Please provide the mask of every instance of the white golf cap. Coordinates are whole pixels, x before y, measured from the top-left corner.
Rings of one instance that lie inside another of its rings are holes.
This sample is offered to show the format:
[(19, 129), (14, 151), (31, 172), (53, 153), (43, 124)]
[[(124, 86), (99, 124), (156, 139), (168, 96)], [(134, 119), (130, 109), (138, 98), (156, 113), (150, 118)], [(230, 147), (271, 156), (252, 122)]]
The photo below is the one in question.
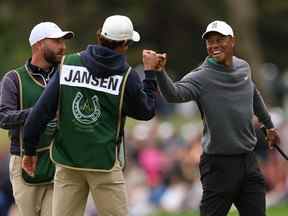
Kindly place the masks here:
[(132, 22), (131, 21), (128, 17), (120, 15), (115, 15), (108, 17), (104, 22), (103, 27), (102, 25), (101, 35), (108, 39), (116, 41), (133, 40), (131, 41), (137, 42), (140, 40), (140, 36), (138, 32), (134, 31)]
[(52, 22), (42, 22), (33, 27), (33, 28), (30, 34), (29, 41), (31, 46), (43, 39), (48, 38), (62, 38), (69, 39), (73, 37), (74, 37), (74, 33), (71, 31), (62, 31), (59, 26)]
[(210, 32), (217, 32), (221, 34), (226, 36), (230, 36), (234, 37), (233, 29), (232, 29), (230, 25), (223, 21), (216, 20), (216, 21), (211, 22), (207, 27), (205, 32), (202, 34), (202, 38), (205, 39), (206, 35)]

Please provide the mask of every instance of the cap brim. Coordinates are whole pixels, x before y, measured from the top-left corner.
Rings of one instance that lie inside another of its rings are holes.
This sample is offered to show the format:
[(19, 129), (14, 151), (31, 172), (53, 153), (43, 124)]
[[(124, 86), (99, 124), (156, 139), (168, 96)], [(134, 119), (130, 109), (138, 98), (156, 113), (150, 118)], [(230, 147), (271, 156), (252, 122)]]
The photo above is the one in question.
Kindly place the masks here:
[(208, 34), (212, 32), (215, 32), (220, 34), (224, 36), (232, 36), (233, 38), (233, 35), (229, 34), (223, 34), (225, 33), (218, 31), (214, 30), (212, 31), (207, 31), (202, 34), (202, 39), (206, 39)]
[(135, 42), (141, 41), (140, 40), (140, 34), (138, 32), (134, 31), (133, 32), (132, 40)]
[(206, 39), (205, 36), (208, 35), (206, 34), (210, 32), (204, 32), (202, 35), (202, 39)]
[(217, 32), (215, 33), (223, 34), (217, 31), (207, 31), (202, 34), (202, 39), (206, 39), (207, 35), (212, 32)]
[(62, 32), (56, 33), (52, 35), (51, 35), (48, 37), (46, 38), (59, 38), (70, 39), (74, 37), (74, 33), (71, 31), (64, 31)]

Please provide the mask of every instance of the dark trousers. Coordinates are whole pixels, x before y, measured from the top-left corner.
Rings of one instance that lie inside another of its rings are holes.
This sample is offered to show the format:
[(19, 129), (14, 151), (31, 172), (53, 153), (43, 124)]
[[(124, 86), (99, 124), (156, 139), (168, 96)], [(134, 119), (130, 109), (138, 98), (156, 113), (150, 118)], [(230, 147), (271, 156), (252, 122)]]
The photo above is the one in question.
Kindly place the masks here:
[(240, 214), (240, 216), (265, 216), (265, 188), (264, 179), (259, 169), (254, 152), (245, 154), (228, 156), (224, 155), (216, 155), (202, 154), (200, 162), (200, 167), (201, 181), (203, 189), (203, 194), (200, 207), (200, 216), (225, 216), (227, 215), (232, 204), (234, 203)]

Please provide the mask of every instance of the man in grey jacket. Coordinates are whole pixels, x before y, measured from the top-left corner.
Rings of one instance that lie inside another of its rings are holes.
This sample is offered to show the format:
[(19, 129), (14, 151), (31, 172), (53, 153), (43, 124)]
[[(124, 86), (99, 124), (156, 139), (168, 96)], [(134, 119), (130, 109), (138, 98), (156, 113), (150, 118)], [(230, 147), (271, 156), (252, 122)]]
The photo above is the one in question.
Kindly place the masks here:
[[(203, 153), (199, 164), (203, 190), (203, 194), (200, 208), (201, 216), (223, 216), (227, 214), (232, 204), (234, 203), (241, 216), (254, 215), (261, 216), (265, 216), (265, 187), (263, 177), (258, 167), (254, 152), (253, 152), (257, 140), (253, 126), (252, 118), (255, 113), (259, 120), (267, 129), (269, 147), (271, 147), (280, 141), (278, 133), (274, 127), (262, 98), (251, 79), (251, 70), (249, 64), (244, 60), (234, 56), (234, 52), (235, 40), (232, 28), (226, 23), (222, 21), (214, 21), (208, 25), (206, 30), (202, 36), (206, 43), (208, 56), (200, 66), (186, 75), (179, 81), (173, 83), (166, 73), (158, 73), (157, 78), (161, 92), (168, 102), (178, 103), (194, 100), (198, 105), (202, 116), (204, 127), (202, 143), (203, 143)], [(166, 55), (158, 55), (163, 59), (160, 67), (164, 67), (166, 62)]]

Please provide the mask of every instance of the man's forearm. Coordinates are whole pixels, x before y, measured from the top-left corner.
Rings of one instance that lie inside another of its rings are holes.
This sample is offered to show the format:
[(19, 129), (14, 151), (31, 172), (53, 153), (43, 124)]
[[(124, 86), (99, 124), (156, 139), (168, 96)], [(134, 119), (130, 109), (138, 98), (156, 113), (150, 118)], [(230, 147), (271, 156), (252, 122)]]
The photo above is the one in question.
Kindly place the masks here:
[(133, 72), (129, 74), (126, 87), (124, 101), (124, 105), (123, 107), (125, 115), (133, 118), (139, 120), (149, 120), (154, 117), (156, 108), (156, 104), (157, 84), (155, 78), (155, 71), (145, 71), (145, 79), (142, 83), (137, 73)]
[(176, 90), (172, 80), (171, 80), (167, 74), (164, 74), (164, 72), (160, 72), (158, 73), (157, 74), (157, 79), (159, 86), (160, 90), (162, 94), (168, 102), (177, 102), (178, 99)]
[(8, 110), (6, 111), (0, 110), (0, 127), (4, 129), (12, 129), (16, 127), (23, 126), (28, 115), (31, 110), (31, 108), (27, 109), (21, 110)]
[(259, 92), (255, 87), (254, 94), (253, 102), (254, 112), (255, 114), (258, 118), (260, 122), (264, 124), (266, 128), (274, 128), (274, 126), (272, 122), (269, 114), (263, 99)]
[(2, 80), (0, 103), (0, 127), (6, 129), (12, 129), (16, 127), (23, 126), (28, 115), (30, 111), (30, 109), (25, 109), (21, 110), (20, 107), (20, 93), (19, 89), (18, 76), (17, 76), (15, 71), (10, 71), (12, 72), (8, 72)]
[(191, 74), (186, 75), (183, 79), (174, 83), (166, 73), (167, 72), (158, 72), (157, 75), (157, 79), (159, 86), (160, 90), (162, 94), (168, 102), (175, 103), (179, 103), (191, 101), (196, 99), (199, 92), (196, 85), (193, 85), (193, 81), (191, 77)]

